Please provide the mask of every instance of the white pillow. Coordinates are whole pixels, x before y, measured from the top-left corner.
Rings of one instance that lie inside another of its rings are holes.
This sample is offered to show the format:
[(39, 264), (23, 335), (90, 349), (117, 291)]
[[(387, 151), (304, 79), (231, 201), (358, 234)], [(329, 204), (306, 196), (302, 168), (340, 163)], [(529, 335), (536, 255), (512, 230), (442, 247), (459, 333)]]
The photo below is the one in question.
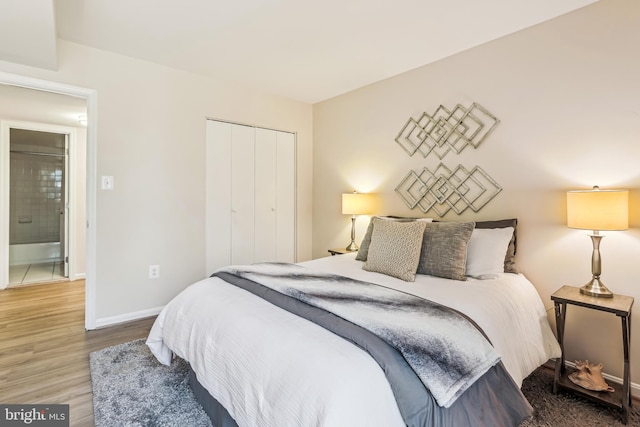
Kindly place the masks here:
[(465, 275), (471, 277), (478, 279), (493, 279), (501, 277), (504, 272), (504, 262), (507, 249), (514, 232), (514, 227), (508, 227), (504, 228), (482, 229), (475, 228), (473, 231), (467, 247), (467, 259)]

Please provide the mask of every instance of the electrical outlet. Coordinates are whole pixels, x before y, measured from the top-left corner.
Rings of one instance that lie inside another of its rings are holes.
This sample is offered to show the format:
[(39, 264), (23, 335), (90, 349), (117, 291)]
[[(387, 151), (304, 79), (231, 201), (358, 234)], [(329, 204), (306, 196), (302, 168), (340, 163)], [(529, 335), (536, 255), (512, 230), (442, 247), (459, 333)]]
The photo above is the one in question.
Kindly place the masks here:
[(160, 266), (158, 265), (150, 265), (149, 268), (149, 279), (155, 279), (160, 277)]

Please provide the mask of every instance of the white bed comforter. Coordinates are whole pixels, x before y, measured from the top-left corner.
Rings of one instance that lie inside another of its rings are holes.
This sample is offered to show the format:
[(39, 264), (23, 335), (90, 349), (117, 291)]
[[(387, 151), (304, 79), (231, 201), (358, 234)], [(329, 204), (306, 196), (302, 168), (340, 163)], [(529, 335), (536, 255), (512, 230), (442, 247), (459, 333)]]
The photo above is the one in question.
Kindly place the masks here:
[[(276, 307), (256, 296), (216, 278), (208, 278), (190, 286), (167, 305), (159, 315), (147, 340), (148, 346), (161, 363), (169, 365), (174, 353), (190, 363), (200, 382), (227, 410), (240, 426), (400, 426), (404, 425), (386, 377), (375, 361), (361, 349), (319, 326)], [(550, 328), (542, 302), (535, 288), (523, 275), (507, 274), (497, 280), (471, 280), (463, 282), (418, 275), (414, 284), (363, 270), (362, 263), (354, 260), (355, 254), (322, 258), (301, 264), (317, 270), (326, 271), (402, 290), (454, 308), (468, 315), (483, 329), (500, 355), (507, 370), (518, 385), (535, 369), (550, 358), (560, 356), (559, 346)]]

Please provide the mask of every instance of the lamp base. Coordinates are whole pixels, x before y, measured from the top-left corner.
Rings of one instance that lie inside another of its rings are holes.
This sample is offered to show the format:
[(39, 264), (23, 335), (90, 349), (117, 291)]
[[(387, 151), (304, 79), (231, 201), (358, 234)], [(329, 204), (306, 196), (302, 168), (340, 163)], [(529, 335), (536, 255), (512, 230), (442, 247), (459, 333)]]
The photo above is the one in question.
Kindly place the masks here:
[(351, 242), (346, 248), (346, 250), (352, 252), (360, 250), (358, 246), (355, 242), (355, 227), (356, 215), (352, 215), (351, 222)]
[(359, 248), (357, 244), (353, 241), (346, 247), (347, 252), (348, 251), (354, 252), (359, 250)]
[(601, 282), (599, 278), (595, 277), (591, 279), (592, 280), (580, 288), (580, 293), (582, 294), (600, 298), (613, 298), (613, 293), (607, 289), (605, 285)]

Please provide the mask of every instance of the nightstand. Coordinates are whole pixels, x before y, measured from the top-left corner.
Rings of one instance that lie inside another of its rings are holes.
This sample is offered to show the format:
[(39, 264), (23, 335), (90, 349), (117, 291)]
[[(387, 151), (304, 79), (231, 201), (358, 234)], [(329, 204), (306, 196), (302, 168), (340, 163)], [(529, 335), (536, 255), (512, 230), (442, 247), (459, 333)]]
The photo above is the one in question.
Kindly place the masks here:
[(332, 256), (336, 255), (340, 255), (354, 252), (355, 251), (350, 251), (344, 248), (340, 248), (342, 249), (329, 249), (328, 251)]
[[(560, 389), (569, 390), (584, 397), (622, 410), (622, 422), (627, 425), (629, 409), (631, 405), (629, 357), (631, 329), (631, 313), (634, 300), (632, 297), (615, 294), (612, 298), (598, 298), (581, 294), (578, 287), (564, 286), (550, 296), (554, 303), (557, 333), (558, 340), (562, 351), (562, 357), (556, 360), (553, 390), (555, 395)], [(575, 370), (565, 366), (564, 330), (567, 308), (567, 304), (574, 305), (605, 312), (612, 313), (621, 318), (624, 362), (623, 385), (607, 380), (609, 384), (615, 388), (615, 392), (600, 392), (588, 390), (578, 386), (569, 380), (568, 375)]]

